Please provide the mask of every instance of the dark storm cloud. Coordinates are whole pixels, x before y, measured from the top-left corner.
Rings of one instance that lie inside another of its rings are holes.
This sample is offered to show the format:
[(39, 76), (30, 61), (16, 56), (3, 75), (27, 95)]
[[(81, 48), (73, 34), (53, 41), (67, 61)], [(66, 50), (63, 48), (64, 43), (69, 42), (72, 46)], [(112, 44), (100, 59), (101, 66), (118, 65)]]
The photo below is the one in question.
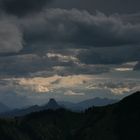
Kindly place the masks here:
[(52, 74), (55, 74), (63, 76), (73, 75), (86, 74), (92, 74), (90, 75), (94, 74), (98, 74), (105, 73), (110, 71), (110, 68), (108, 66), (102, 65), (89, 65), (83, 64), (79, 65), (81, 64), (77, 65), (76, 64), (72, 65), (68, 65), (61, 67), (62, 66), (54, 67), (52, 71), (55, 72)]
[[(1, 2), (0, 4), (7, 13), (16, 15), (21, 16), (21, 15), (25, 15), (28, 13), (36, 12), (40, 10), (47, 5), (47, 7), (54, 8), (59, 8), (70, 9), (72, 8), (83, 9), (87, 10), (91, 12), (95, 12), (97, 10), (103, 12), (107, 14), (117, 13), (122, 14), (131, 13), (135, 13), (140, 12), (139, 5), (140, 5), (140, 1), (138, 0), (106, 0), (108, 1), (102, 0), (0, 0)], [(49, 6), (48, 4), (49, 2)]]
[(18, 25), (16, 22), (16, 19), (14, 17), (4, 16), (5, 17), (0, 17), (0, 54), (5, 53), (16, 53), (20, 51), (21, 50), (22, 50), (24, 42), (23, 39), (23, 34)]
[(81, 61), (82, 62), (88, 64), (120, 64), (133, 61), (139, 61), (140, 59), (140, 54), (139, 56), (140, 48), (140, 47), (134, 46), (126, 46), (125, 48), (119, 47), (111, 49), (113, 48), (100, 48), (91, 50), (81, 51), (81, 53), (79, 53), (78, 57)]
[[(92, 97), (93, 90), (96, 96), (106, 96), (106, 92), (109, 91), (108, 97), (109, 96), (113, 97), (113, 89), (119, 93), (119, 90), (126, 91), (134, 87), (139, 86), (139, 81), (135, 80), (134, 77), (138, 78), (138, 74), (134, 72), (128, 73), (130, 72), (120, 73), (116, 74), (116, 68), (133, 68), (136, 63), (126, 64), (126, 62), (136, 61), (140, 61), (140, 19), (139, 21), (140, 14), (134, 12), (140, 12), (140, 7), (139, 9), (140, 1), (138, 0), (0, 0), (0, 78), (0, 101), (4, 101), (4, 103), (14, 107), (19, 107), (31, 104), (33, 100), (46, 100), (43, 95), (36, 96), (31, 89), (37, 85), (39, 86), (36, 87), (45, 90), (49, 87), (43, 83), (43, 88), (38, 82), (34, 85), (33, 77), (38, 77), (43, 78), (56, 75), (63, 76), (79, 75), (84, 74), (95, 75), (95, 78), (93, 75), (93, 81), (88, 82), (84, 80), (82, 86), (72, 88), (72, 94), (85, 92), (85, 97)], [(66, 98), (61, 94), (66, 92), (61, 86), (63, 86), (58, 79), (53, 82), (47, 81), (51, 84), (56, 86), (56, 92), (58, 96)], [(129, 82), (122, 80), (126, 75), (128, 79), (133, 77), (133, 85), (129, 84)], [(33, 85), (26, 83), (26, 78), (33, 80)], [(140, 64), (139, 62), (134, 69), (139, 70)], [(96, 78), (97, 74), (102, 74), (99, 77), (100, 83)], [(108, 84), (106, 79), (102, 78), (104, 76), (110, 79)], [(53, 90), (47, 96), (48, 97), (52, 96)], [(116, 78), (117, 83), (112, 85), (112, 81), (115, 81)], [(21, 83), (25, 79), (25, 85)], [(102, 12), (95, 12), (96, 10)]]
[(120, 18), (121, 18), (123, 22), (127, 23), (138, 24), (140, 23), (140, 13), (137, 13), (133, 14), (121, 15)]
[(140, 7), (139, 9), (140, 1), (138, 0), (56, 0), (49, 6), (52, 7), (63, 8), (70, 9), (72, 8), (85, 9), (91, 12), (94, 12), (96, 10), (103, 12), (107, 14), (117, 13), (121, 14), (132, 13), (140, 12)]
[[(17, 19), (13, 22), (9, 17), (5, 18), (8, 19), (6, 23), (2, 24), (2, 28), (0, 30), (2, 33), (1, 38), (6, 35), (9, 39), (2, 45), (4, 52), (10, 52), (10, 47), (12, 52), (14, 51), (13, 47), (20, 47), (16, 50), (14, 52), (18, 52), (23, 48), (23, 52), (27, 53), (28, 52), (32, 53), (34, 51), (42, 53), (48, 50), (48, 49), (52, 49), (57, 48), (57, 49), (64, 48), (84, 48), (84, 49), (96, 47), (116, 47), (120, 46), (140, 44), (140, 24), (125, 23), (117, 16), (107, 16), (103, 13), (91, 14), (86, 11), (82, 11), (74, 9), (70, 10), (58, 9), (47, 9), (47, 10), (36, 15), (28, 17), (23, 18), (19, 20)], [(17, 44), (9, 45), (6, 44), (11, 44), (10, 41), (14, 43), (18, 40)], [(6, 24), (9, 24), (8, 28), (5, 28)], [(22, 40), (24, 40), (24, 49), (23, 44)], [(12, 38), (7, 36), (12, 35)], [(10, 30), (12, 33), (8, 34)], [(17, 31), (13, 30), (17, 28)], [(11, 41), (12, 39), (13, 37), (13, 41)]]
[[(39, 56), (35, 54), (31, 54), (21, 55), (14, 56), (0, 57), (0, 76), (4, 76), (2, 77), (9, 76), (16, 76), (14, 77), (27, 76), (46, 76), (59, 75), (63, 76), (79, 74), (99, 74), (104, 72), (108, 72), (110, 69), (106, 66), (102, 65), (98, 66), (99, 65), (96, 66), (81, 64), (79, 60), (75, 59), (77, 58), (69, 55), (53, 53), (47, 56)], [(53, 55), (52, 56), (52, 57), (49, 56)]]
[(39, 56), (35, 54), (28, 54), (26, 55), (20, 55), (12, 56), (0, 57), (0, 75), (3, 76), (7, 75), (19, 76), (28, 76), (32, 73), (40, 72), (45, 71), (47, 71), (46, 75), (53, 75), (52, 67), (55, 66), (61, 66), (65, 67), (66, 66), (71, 66), (75, 64), (71, 61), (65, 62), (60, 61), (56, 58), (51, 59), (46, 56)]
[(6, 13), (15, 15), (20, 16), (24, 16), (24, 15), (40, 11), (43, 7), (45, 7), (47, 3), (51, 2), (53, 0), (1, 0), (0, 3), (1, 1), (1, 6), (2, 8)]
[[(7, 17), (8, 18), (0, 20), (0, 37), (1, 41), (0, 52), (10, 54), (10, 53), (29, 54), (36, 54), (41, 56), (45, 55), (48, 51), (56, 49), (63, 53), (64, 50), (71, 49), (73, 48), (74, 52), (77, 49), (85, 49), (89, 51), (81, 53), (78, 56), (78, 57), (82, 63), (91, 64), (119, 64), (123, 62), (134, 61), (138, 61), (139, 57), (140, 33), (140, 23), (134, 24), (123, 22), (122, 19), (117, 16), (107, 16), (104, 14), (99, 12), (95, 14), (92, 14), (86, 11), (82, 11), (75, 9), (70, 10), (58, 9), (47, 9), (47, 10), (36, 15), (32, 16), (25, 17), (20, 19)], [(51, 64), (58, 66), (62, 66), (66, 64), (61, 64), (57, 61), (53, 62), (49, 60), (39, 59), (36, 63), (32, 62), (28, 63), (28, 56), (24, 61), (18, 60), (22, 62), (20, 63), (18, 62), (15, 66), (13, 65), (7, 68), (7, 73), (11, 71), (11, 72), (16, 73), (15, 69), (11, 69), (16, 66), (19, 72), (24, 73), (29, 71), (33, 72), (40, 71), (40, 69), (44, 70), (47, 63)], [(22, 69), (22, 64), (26, 65), (26, 69)], [(9, 65), (11, 60), (5, 63)], [(71, 63), (65, 65), (71, 65)], [(2, 68), (1, 71), (5, 71)]]
[(121, 19), (116, 16), (107, 16), (102, 13), (92, 14), (86, 11), (81, 11), (74, 9), (70, 10), (58, 9), (49, 9), (41, 13), (33, 18), (28, 18), (21, 22), (25, 33), (25, 39), (29, 44), (33, 46), (33, 49), (39, 49), (41, 48), (36, 46), (43, 46), (44, 49), (50, 46), (53, 47), (60, 49), (60, 47), (58, 46), (71, 47), (81, 48), (102, 47), (108, 47), (131, 45), (140, 44), (140, 24), (136, 24), (134, 25), (130, 23), (124, 23)]
[(44, 54), (50, 50), (54, 50), (54, 49), (58, 50), (62, 53), (64, 50), (72, 48), (77, 49), (85, 49), (88, 51), (84, 51), (78, 55), (78, 57), (82, 63), (89, 64), (120, 64), (125, 62), (134, 61), (138, 61), (140, 58), (138, 53), (140, 50), (140, 23), (134, 24), (128, 22), (124, 22), (122, 19), (117, 16), (107, 16), (103, 13), (91, 14), (86, 11), (82, 11), (75, 9), (70, 10), (58, 9), (48, 9), (33, 17), (24, 18), (20, 22), (22, 29), (24, 32), (24, 39), (26, 43), (25, 47), (23, 48), (22, 53), (31, 53)]
[[(49, 75), (57, 74), (61, 75), (84, 74), (92, 74), (106, 72), (110, 69), (106, 67), (91, 66), (88, 64), (119, 64), (124, 62), (135, 61), (140, 60), (138, 52), (140, 51), (139, 43), (140, 45), (140, 24), (133, 24), (124, 22), (117, 16), (107, 16), (104, 14), (99, 12), (95, 14), (92, 14), (86, 11), (82, 11), (75, 9), (70, 10), (60, 9), (47, 9), (47, 10), (37, 14), (37, 15), (25, 17), (20, 19), (11, 17), (6, 17), (0, 21), (0, 37), (1, 41), (0, 52), (3, 53), (13, 53), (18, 56), (10, 56), (3, 54), (3, 58), (0, 59), (1, 66), (0, 67), (0, 75), (14, 75), (19, 76), (24, 75), (29, 75), (33, 73), (48, 71), (44, 74)], [(59, 50), (60, 54), (66, 58), (68, 58), (67, 56), (75, 53), (75, 57), (78, 57), (79, 62), (70, 61), (61, 61), (58, 55), (55, 57), (50, 59), (45, 56), (50, 50)], [(69, 49), (74, 49), (68, 54), (64, 51)], [(76, 54), (76, 50), (80, 51)], [(26, 55), (31, 54), (33, 55)]]

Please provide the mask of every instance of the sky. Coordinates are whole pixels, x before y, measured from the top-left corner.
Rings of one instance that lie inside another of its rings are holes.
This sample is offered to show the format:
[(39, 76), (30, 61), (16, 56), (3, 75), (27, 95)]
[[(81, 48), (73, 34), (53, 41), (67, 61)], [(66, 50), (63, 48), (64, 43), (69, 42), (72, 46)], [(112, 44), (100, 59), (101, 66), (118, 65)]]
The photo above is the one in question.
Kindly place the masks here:
[(140, 16), (139, 0), (89, 0), (0, 0), (0, 101), (14, 108), (18, 108), (29, 105), (36, 104), (44, 104), (51, 98), (55, 98), (56, 100), (76, 102), (97, 97), (103, 98), (120, 99), (140, 89)]

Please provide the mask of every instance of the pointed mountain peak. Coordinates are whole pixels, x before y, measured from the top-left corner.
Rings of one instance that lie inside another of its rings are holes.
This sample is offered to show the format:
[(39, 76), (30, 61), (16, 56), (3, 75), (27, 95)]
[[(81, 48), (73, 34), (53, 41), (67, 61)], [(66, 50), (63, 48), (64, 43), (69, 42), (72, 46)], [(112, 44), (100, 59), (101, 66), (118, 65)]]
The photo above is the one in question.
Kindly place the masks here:
[(47, 104), (48, 105), (46, 105), (48, 109), (56, 109), (60, 108), (60, 107), (56, 101), (55, 99), (51, 98)]
[(53, 98), (51, 98), (48, 103), (49, 104), (57, 104), (56, 100)]

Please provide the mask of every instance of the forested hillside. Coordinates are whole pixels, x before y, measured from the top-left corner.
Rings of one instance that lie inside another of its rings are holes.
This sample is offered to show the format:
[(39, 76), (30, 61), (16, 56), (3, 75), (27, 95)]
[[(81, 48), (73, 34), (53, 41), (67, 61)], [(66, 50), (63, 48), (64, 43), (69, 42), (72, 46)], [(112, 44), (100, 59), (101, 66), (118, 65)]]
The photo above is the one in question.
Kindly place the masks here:
[(47, 110), (34, 113), (28, 115), (23, 117), (19, 117), (12, 119), (2, 119), (1, 117), (0, 124), (0, 140), (104, 140), (126, 140), (139, 139), (140, 122), (139, 117), (140, 119), (140, 92), (138, 92), (125, 98), (119, 102), (115, 104), (102, 107), (96, 107), (90, 108), (84, 112), (78, 113), (70, 111), (65, 109), (51, 110)]

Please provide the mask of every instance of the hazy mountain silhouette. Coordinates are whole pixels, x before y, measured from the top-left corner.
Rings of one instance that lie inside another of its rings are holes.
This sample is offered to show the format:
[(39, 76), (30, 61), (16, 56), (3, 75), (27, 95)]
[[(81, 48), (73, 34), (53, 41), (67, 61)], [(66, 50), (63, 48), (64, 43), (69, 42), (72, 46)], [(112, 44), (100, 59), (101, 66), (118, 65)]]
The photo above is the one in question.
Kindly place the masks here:
[(105, 98), (101, 98), (97, 97), (97, 98), (90, 99), (82, 101), (78, 103), (66, 102), (60, 101), (62, 102), (58, 102), (59, 104), (67, 108), (68, 109), (75, 111), (82, 111), (89, 108), (89, 107), (96, 106), (103, 106), (111, 104), (118, 102), (118, 100), (116, 100)]
[(11, 110), (10, 109), (7, 105), (6, 105), (2, 103), (0, 103), (0, 113), (6, 112)]
[[(0, 119), (0, 139), (3, 140), (47, 140), (103, 140), (132, 140), (132, 139), (136, 140), (140, 139), (140, 133), (139, 135), (140, 125), (140, 92), (137, 92), (125, 98), (119, 102), (114, 104), (102, 107), (93, 107), (88, 109), (84, 112), (74, 112), (64, 109), (46, 110), (38, 112), (35, 112), (23, 117), (17, 117), (13, 119)], [(54, 100), (50, 100), (50, 104), (54, 103)]]
[(59, 106), (55, 99), (51, 98), (47, 104), (46, 107), (46, 109), (56, 109), (60, 108), (60, 104)]
[(77, 104), (83, 108), (88, 108), (92, 106), (103, 106), (115, 103), (119, 100), (108, 99), (106, 98), (97, 98), (99, 97), (95, 98), (83, 101)]
[(55, 99), (51, 98), (53, 99), (50, 99), (48, 103), (44, 105), (40, 106), (36, 105), (29, 107), (21, 109), (16, 109), (8, 112), (8, 110), (6, 113), (0, 112), (1, 113), (0, 116), (6, 117), (23, 116), (33, 112), (36, 112), (49, 109), (53, 109), (56, 110), (54, 109), (64, 108), (74, 111), (85, 111), (83, 110), (90, 108), (88, 107), (97, 106), (102, 106), (115, 103), (116, 102), (118, 101), (116, 100), (114, 100), (105, 98), (101, 99), (103, 98), (95, 98), (83, 101), (78, 103), (74, 103), (63, 101), (61, 101), (57, 103)]
[(60, 106), (59, 106), (55, 100), (56, 99), (50, 99), (48, 103), (46, 105), (40, 106), (36, 105), (23, 109), (16, 109), (9, 112), (4, 113), (0, 114), (0, 116), (5, 117), (10, 117), (19, 116), (23, 116), (33, 112), (37, 112), (49, 109), (55, 110), (59, 108), (63, 108)]

